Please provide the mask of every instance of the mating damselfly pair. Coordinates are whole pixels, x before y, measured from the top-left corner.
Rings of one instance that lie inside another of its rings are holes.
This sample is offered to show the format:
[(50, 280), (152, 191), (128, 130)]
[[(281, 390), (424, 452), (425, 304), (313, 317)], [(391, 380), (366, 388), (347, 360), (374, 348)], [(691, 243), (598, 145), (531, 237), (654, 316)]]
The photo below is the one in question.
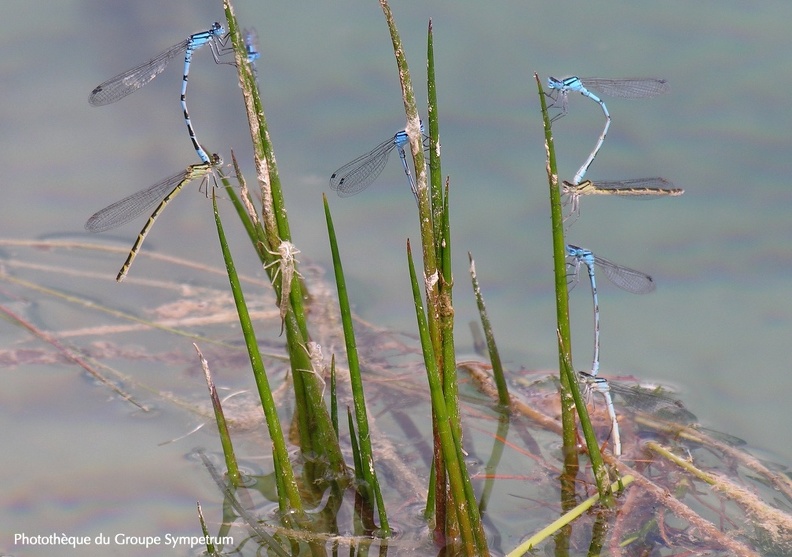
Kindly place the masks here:
[(618, 98), (629, 99), (650, 98), (669, 91), (667, 80), (652, 78), (631, 78), (623, 79), (581, 78), (574, 76), (564, 79), (548, 78), (548, 87), (552, 90), (551, 97), (555, 102), (560, 104), (560, 113), (553, 119), (555, 120), (567, 114), (569, 92), (577, 92), (599, 104), (606, 119), (605, 125), (592, 151), (576, 173), (572, 181), (574, 185), (580, 184), (593, 161), (603, 144), (611, 123), (611, 116), (604, 102), (591, 91), (597, 91)]
[(570, 215), (579, 215), (579, 197), (586, 195), (600, 195), (615, 196), (636, 199), (651, 199), (678, 196), (684, 193), (683, 189), (674, 187), (668, 180), (658, 177), (606, 181), (598, 180), (582, 180), (603, 144), (611, 123), (611, 116), (603, 100), (591, 91), (595, 91), (618, 98), (630, 99), (649, 98), (669, 91), (667, 80), (652, 78), (607, 79), (601, 78), (580, 78), (576, 76), (564, 79), (548, 78), (548, 86), (553, 91), (549, 94), (559, 106), (561, 112), (554, 117), (554, 121), (568, 113), (568, 92), (578, 92), (599, 104), (606, 118), (605, 126), (597, 141), (595, 147), (570, 181), (563, 181), (562, 192), (568, 197), (571, 208)]
[[(89, 97), (89, 103), (93, 106), (102, 106), (116, 102), (146, 85), (163, 72), (172, 59), (184, 54), (184, 65), (180, 93), (180, 103), (190, 139), (201, 162), (188, 167), (184, 170), (102, 209), (89, 218), (84, 227), (90, 232), (101, 232), (120, 226), (133, 219), (152, 207), (157, 205), (139, 234), (125, 262), (117, 276), (117, 281), (122, 281), (126, 275), (143, 242), (158, 216), (185, 185), (194, 180), (210, 177), (223, 163), (218, 154), (209, 155), (198, 141), (187, 109), (186, 98), (188, 80), (193, 54), (204, 45), (208, 45), (216, 63), (223, 63), (220, 58), (232, 51), (227, 45), (228, 37), (221, 23), (215, 22), (208, 30), (192, 34), (186, 39), (168, 48), (150, 60), (117, 75), (94, 88)], [(251, 64), (260, 57), (255, 30), (246, 30), (243, 37), (248, 60)]]
[(579, 377), (587, 392), (596, 392), (602, 394), (605, 400), (611, 424), (614, 455), (621, 456), (620, 432), (617, 417), (609, 389), (609, 383), (605, 378), (599, 377), (600, 359), (600, 318), (599, 301), (595, 270), (596, 267), (614, 284), (625, 291), (636, 294), (645, 294), (654, 291), (656, 286), (652, 277), (644, 273), (615, 263), (593, 254), (590, 250), (573, 245), (568, 243), (566, 251), (572, 271), (570, 279), (572, 284), (576, 283), (581, 264), (585, 266), (588, 274), (592, 295), (594, 322), (594, 351), (593, 360), (590, 372), (580, 372)]

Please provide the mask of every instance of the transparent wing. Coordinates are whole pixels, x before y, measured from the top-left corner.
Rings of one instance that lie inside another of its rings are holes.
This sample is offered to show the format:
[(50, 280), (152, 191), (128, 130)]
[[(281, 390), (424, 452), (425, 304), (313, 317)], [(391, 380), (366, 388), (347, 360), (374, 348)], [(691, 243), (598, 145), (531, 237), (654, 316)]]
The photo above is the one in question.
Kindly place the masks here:
[(162, 72), (171, 60), (178, 55), (184, 53), (191, 39), (188, 38), (166, 50), (154, 58), (146, 62), (117, 75), (94, 88), (89, 97), (89, 103), (93, 106), (101, 106), (113, 103), (128, 95), (147, 84)]
[(96, 233), (105, 231), (122, 225), (138, 216), (158, 203), (181, 182), (191, 176), (192, 170), (188, 169), (169, 177), (147, 188), (137, 192), (98, 211), (88, 219), (85, 225), (85, 229), (90, 232)]
[(340, 197), (349, 197), (364, 190), (380, 175), (386, 164), (389, 156), (396, 145), (395, 136), (384, 141), (367, 153), (346, 164), (333, 173), (330, 179), (330, 186), (332, 190), (337, 191)]
[(610, 381), (609, 384), (611, 391), (619, 395), (628, 407), (674, 422), (689, 425), (697, 422), (697, 417), (685, 408), (679, 400), (660, 393), (658, 389), (649, 389), (638, 385), (630, 386), (616, 382)]
[(610, 79), (596, 78), (580, 78), (580, 80), (587, 89), (591, 89), (602, 93), (612, 97), (629, 99), (648, 98), (653, 97), (668, 92), (671, 88), (665, 79), (647, 78)]
[(618, 265), (598, 256), (594, 256), (594, 261), (598, 268), (600, 268), (611, 282), (620, 288), (626, 291), (637, 294), (643, 294), (651, 292), (655, 290), (656, 286), (652, 277), (642, 272)]

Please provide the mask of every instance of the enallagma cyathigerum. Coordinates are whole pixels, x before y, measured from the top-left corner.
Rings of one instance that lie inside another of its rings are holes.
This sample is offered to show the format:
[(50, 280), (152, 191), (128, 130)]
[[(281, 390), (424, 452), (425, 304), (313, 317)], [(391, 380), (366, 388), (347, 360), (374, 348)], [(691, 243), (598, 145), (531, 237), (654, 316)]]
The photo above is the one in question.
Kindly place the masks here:
[(548, 87), (556, 92), (557, 98), (561, 104), (561, 112), (554, 120), (566, 114), (568, 102), (568, 92), (577, 91), (599, 104), (606, 118), (606, 123), (594, 149), (575, 175), (572, 184), (579, 184), (593, 161), (605, 140), (611, 121), (611, 117), (605, 104), (592, 90), (614, 97), (628, 99), (649, 98), (666, 92), (670, 89), (667, 81), (662, 79), (648, 78), (609, 79), (597, 78), (581, 78), (574, 76), (562, 80), (552, 77), (548, 78)]
[(633, 199), (654, 199), (660, 197), (675, 197), (684, 194), (684, 189), (674, 188), (672, 183), (660, 177), (651, 177), (612, 181), (597, 181), (585, 180), (576, 185), (566, 180), (562, 182), (562, 194), (568, 197), (571, 208), (570, 214), (579, 214), (579, 197), (585, 195), (604, 195), (622, 197), (627, 197)]
[(132, 263), (140, 249), (142, 244), (158, 216), (185, 185), (193, 180), (206, 177), (222, 164), (222, 159), (214, 153), (210, 163), (202, 163), (189, 166), (185, 170), (167, 178), (145, 189), (133, 194), (98, 211), (88, 219), (85, 225), (86, 230), (93, 233), (102, 232), (120, 226), (133, 219), (159, 202), (140, 232), (125, 262), (122, 266), (116, 278), (118, 282), (122, 281), (127, 274)]
[(586, 266), (590, 281), (594, 310), (594, 355), (591, 374), (597, 376), (599, 369), (600, 337), (600, 326), (598, 297), (594, 267), (599, 268), (611, 282), (623, 290), (637, 294), (645, 294), (653, 291), (656, 287), (652, 278), (644, 273), (625, 267), (616, 264), (603, 258), (596, 256), (589, 250), (570, 244), (566, 246), (566, 254), (572, 259), (573, 273), (574, 278), (577, 278), (581, 263)]
[[(401, 130), (392, 137), (384, 141), (367, 153), (342, 166), (331, 175), (330, 182), (331, 189), (337, 192), (340, 197), (347, 197), (357, 194), (365, 189), (380, 175), (386, 164), (391, 151), (395, 148), (398, 152), (406, 176), (411, 190), (417, 199), (417, 193), (416, 186), (408, 165), (404, 147), (409, 143), (409, 138), (405, 130)], [(424, 135), (424, 126), (422, 122), (420, 129)]]
[(260, 58), (260, 53), (258, 50), (258, 36), (254, 28), (243, 30), (243, 40), (246, 50), (249, 63), (250, 62), (253, 69), (254, 77), (257, 77), (257, 70), (255, 62)]
[(224, 52), (226, 40), (225, 30), (220, 23), (215, 22), (209, 30), (196, 33), (179, 43), (172, 46), (150, 60), (126, 71), (106, 81), (94, 88), (89, 97), (89, 103), (93, 106), (101, 106), (113, 103), (146, 85), (162, 72), (173, 58), (184, 53), (184, 66), (180, 100), (189, 134), (195, 150), (204, 164), (211, 165), (212, 161), (208, 155), (198, 142), (188, 112), (186, 102), (186, 93), (189, 71), (193, 53), (204, 45), (208, 44), (216, 63), (220, 63), (219, 58)]

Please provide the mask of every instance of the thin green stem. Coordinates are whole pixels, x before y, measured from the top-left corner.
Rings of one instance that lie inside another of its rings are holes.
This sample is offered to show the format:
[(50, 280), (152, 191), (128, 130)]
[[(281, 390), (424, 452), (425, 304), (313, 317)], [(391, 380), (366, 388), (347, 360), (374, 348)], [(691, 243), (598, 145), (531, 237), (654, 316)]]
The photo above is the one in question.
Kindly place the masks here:
[(334, 269), (347, 354), (357, 429), (363, 465), (361, 471), (366, 486), (370, 487), (376, 500), (380, 521), (380, 527), (385, 535), (390, 535), (390, 529), (379, 484), (374, 466), (373, 453), (362, 379), (348, 294), (335, 232), (327, 198), (324, 194), (323, 201)]
[(433, 28), (431, 19), (428, 26), (427, 47), (427, 76), (431, 193), (433, 236), (440, 280), (438, 284), (438, 297), (442, 356), (438, 363), (442, 368), (444, 393), (451, 423), (457, 438), (462, 439), (461, 421), (460, 417), (454, 336), (453, 285), (449, 195), (450, 191), (448, 179), (443, 189), (443, 179), (441, 167), (439, 111), (435, 75)]
[(591, 463), (599, 493), (603, 504), (609, 507), (613, 506), (613, 500), (608, 489), (610, 478), (599, 448), (597, 437), (588, 415), (585, 400), (580, 391), (577, 382), (574, 378), (575, 374), (570, 361), (567, 359), (560, 333), (557, 331), (560, 350), (562, 354), (562, 376), (566, 374), (573, 377), (570, 392), (578, 412)]
[(455, 504), (453, 510), (459, 525), (461, 538), (467, 555), (489, 555), (486, 544), (474, 499), (472, 507), (466, 496), (466, 478), (467, 472), (461, 458), (461, 447), (460, 440), (455, 438), (454, 431), (450, 423), (441, 382), (436, 366), (427, 323), (409, 241), (407, 245), (408, 265), (412, 287), (418, 326), (430, 390), (430, 394), (435, 415), (437, 430), (453, 500)]
[(483, 297), (477, 277), (474, 260), (472, 254), (468, 252), (470, 267), (470, 272), (474, 294), (477, 304), (481, 321), (485, 336), (494, 378), (497, 387), (499, 402), (507, 411), (510, 406), (510, 401), (507, 384), (504, 372), (492, 329), (487, 313)]
[(559, 332), (559, 367), (562, 371), (560, 376), (561, 388), (563, 439), (565, 462), (568, 469), (577, 468), (576, 437), (577, 427), (576, 423), (573, 398), (570, 392), (570, 386), (576, 383), (576, 378), (563, 372), (565, 359), (572, 362), (566, 267), (566, 256), (561, 203), (556, 160), (551, 125), (547, 109), (546, 98), (538, 74), (535, 74), (544, 125), (547, 172), (548, 176), (551, 214), (557, 318), (557, 328)]
[(270, 388), (250, 317), (221, 222), (215, 196), (213, 191), (213, 207), (218, 236), (239, 318), (240, 323), (266, 420), (273, 447), (273, 458), (277, 460), (281, 471), (279, 475), (279, 507), (284, 516), (293, 510), (302, 515), (303, 511), (302, 503), (291, 466), (276, 407)]
[[(443, 177), (441, 168), (440, 145), (439, 113), (435, 73), (435, 64), (432, 20), (430, 19), (428, 27), (427, 52), (427, 83), (428, 105), (429, 162), (431, 186), (431, 196), (433, 215), (432, 221), (434, 225), (435, 237), (440, 238), (443, 234), (442, 229), (446, 205), (443, 198)], [(437, 257), (442, 260), (441, 253), (438, 252)]]
[(207, 360), (204, 357), (197, 344), (193, 343), (194, 348), (198, 354), (202, 369), (204, 373), (210, 397), (213, 407), (215, 419), (219, 434), (226, 464), (227, 474), (231, 483), (235, 488), (240, 486), (241, 482), (241, 478), (233, 446), (220, 399), (213, 381)]
[(557, 325), (561, 391), (563, 436), (566, 473), (575, 476), (578, 466), (576, 447), (576, 437), (575, 408), (580, 419), (599, 492), (604, 504), (611, 506), (612, 502), (607, 484), (609, 477), (600, 453), (598, 444), (588, 416), (585, 403), (579, 389), (576, 375), (572, 363), (567, 281), (566, 246), (564, 237), (563, 216), (552, 130), (547, 108), (546, 99), (538, 74), (534, 74), (537, 85), (544, 125), (551, 212), (557, 316)]
[(427, 185), (427, 178), (422, 137), (420, 130), (420, 121), (409, 69), (401, 40), (387, 0), (379, 0), (390, 32), (398, 69), (407, 122), (406, 131), (410, 139), (410, 144), (416, 175), (416, 184), (424, 268), (424, 277), (429, 315), (428, 325), (436, 357), (441, 357), (440, 318), (439, 288), (438, 284), (440, 279), (437, 264), (436, 245), (431, 208), (431, 203)]
[(303, 303), (303, 295), (296, 259), (290, 262), (289, 273), (285, 272), (283, 251), (287, 244), (293, 249), (280, 180), (257, 82), (244, 46), (230, 0), (224, 0), (224, 7), (244, 101), (254, 149), (254, 158), (262, 197), (261, 224), (249, 198), (243, 195), (241, 201), (247, 208), (251, 223), (245, 225), (249, 235), (254, 232), (254, 245), (265, 267), (274, 289), (283, 320), (295, 389), (298, 429), (302, 451), (326, 454), (337, 477), (345, 475), (345, 466), (329, 415), (324, 405), (319, 378), (313, 372), (308, 350), (310, 338)]

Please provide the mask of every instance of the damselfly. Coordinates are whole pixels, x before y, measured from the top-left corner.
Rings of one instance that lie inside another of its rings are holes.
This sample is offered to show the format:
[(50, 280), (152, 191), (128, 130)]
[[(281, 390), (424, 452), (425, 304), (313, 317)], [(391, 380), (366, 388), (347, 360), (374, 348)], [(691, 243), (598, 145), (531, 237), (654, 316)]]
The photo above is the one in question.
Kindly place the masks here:
[[(406, 131), (402, 130), (398, 132), (392, 137), (384, 141), (367, 153), (342, 166), (331, 175), (330, 182), (330, 187), (342, 197), (348, 197), (356, 194), (367, 188), (380, 175), (386, 164), (390, 154), (395, 148), (398, 152), (410, 189), (417, 198), (416, 186), (408, 164), (404, 147), (408, 144), (409, 138)], [(420, 129), (424, 135), (424, 126), (422, 122)]]
[(188, 183), (196, 179), (207, 177), (222, 164), (222, 159), (215, 153), (210, 163), (203, 163), (191, 165), (181, 172), (167, 178), (149, 187), (108, 206), (91, 216), (85, 224), (86, 231), (95, 233), (102, 232), (119, 226), (133, 219), (156, 204), (158, 204), (140, 232), (125, 262), (117, 275), (116, 280), (120, 283), (127, 274), (132, 263), (140, 249), (146, 237), (157, 218), (167, 205), (181, 190)]
[(592, 90), (614, 97), (628, 99), (649, 98), (667, 92), (669, 88), (667, 81), (662, 79), (646, 78), (610, 79), (596, 78), (581, 78), (575, 76), (563, 79), (557, 79), (551, 76), (548, 80), (548, 87), (556, 92), (555, 100), (560, 101), (561, 113), (554, 118), (554, 120), (566, 114), (568, 102), (568, 93), (575, 90), (599, 104), (606, 118), (606, 123), (594, 149), (575, 175), (572, 184), (579, 184), (593, 161), (605, 140), (611, 121), (611, 117), (605, 104)]
[(660, 177), (651, 177), (612, 181), (597, 181), (585, 180), (577, 184), (567, 181), (562, 181), (562, 193), (568, 197), (571, 208), (570, 214), (579, 215), (579, 197), (586, 195), (598, 195), (624, 197), (635, 199), (655, 199), (661, 197), (673, 197), (680, 196), (684, 193), (684, 189), (674, 188), (672, 183)]
[(586, 266), (590, 280), (594, 311), (594, 354), (591, 375), (597, 376), (599, 369), (600, 343), (600, 323), (598, 297), (595, 274), (595, 266), (600, 269), (611, 282), (623, 290), (637, 294), (643, 294), (651, 292), (655, 289), (655, 283), (650, 276), (638, 271), (618, 265), (595, 255), (589, 250), (569, 244), (566, 248), (566, 253), (572, 259), (573, 277), (577, 278), (581, 263)]
[(161, 73), (174, 57), (184, 54), (184, 66), (180, 99), (186, 124), (193, 146), (202, 162), (208, 165), (212, 164), (210, 157), (198, 142), (188, 112), (186, 102), (186, 94), (189, 71), (193, 53), (203, 46), (208, 44), (216, 63), (220, 63), (219, 57), (226, 52), (226, 46), (227, 36), (221, 23), (215, 22), (208, 30), (191, 35), (186, 39), (172, 46), (150, 60), (117, 75), (94, 88), (89, 97), (89, 103), (93, 106), (101, 106), (113, 103), (121, 99), (146, 85)]

